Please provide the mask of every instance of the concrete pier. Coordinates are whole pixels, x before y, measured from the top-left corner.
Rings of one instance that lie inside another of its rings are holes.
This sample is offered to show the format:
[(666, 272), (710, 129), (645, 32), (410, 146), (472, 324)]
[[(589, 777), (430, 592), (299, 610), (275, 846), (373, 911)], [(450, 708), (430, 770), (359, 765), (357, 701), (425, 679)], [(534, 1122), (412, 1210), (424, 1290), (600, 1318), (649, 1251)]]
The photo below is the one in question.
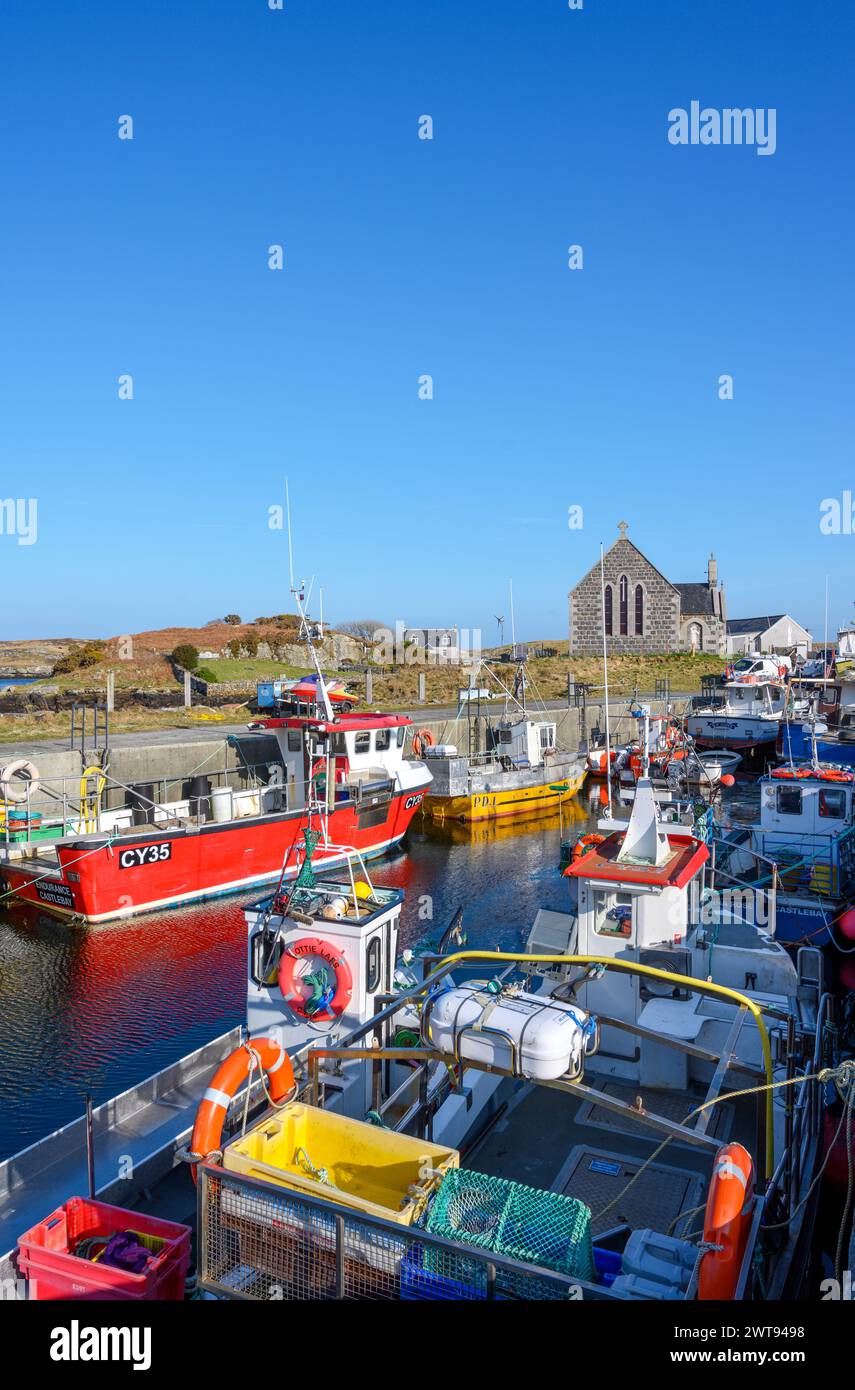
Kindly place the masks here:
[[(226, 772), (214, 781), (235, 786), (246, 785), (248, 767), (280, 763), (278, 744), (272, 734), (250, 732), (244, 724), (194, 730), (172, 729), (112, 735), (110, 744), (109, 775), (117, 784), (153, 784), (155, 801), (182, 796), (181, 785), (193, 776)], [(72, 803), (77, 799), (84, 762), (79, 749), (70, 750), (65, 739), (39, 741), (31, 740), (0, 746), (0, 767), (20, 757), (31, 759), (38, 767), (41, 781), (59, 789), (64, 788)], [(486, 747), (486, 725), (501, 715), (499, 707), (486, 716), (473, 717), (411, 712), (414, 722), (407, 734), (406, 751), (411, 756), (412, 735), (418, 729), (429, 730), (437, 744), (453, 744), (462, 755)], [(561, 751), (576, 752), (595, 726), (605, 731), (604, 703), (589, 704), (584, 712), (576, 707), (529, 712), (531, 719), (556, 723), (556, 745)], [(629, 718), (626, 698), (610, 702), (611, 741), (616, 744), (626, 742), (637, 732), (636, 721)], [(34, 799), (32, 808), (56, 815), (60, 807), (39, 795)], [(103, 798), (106, 808), (123, 800), (121, 788), (114, 788)], [(653, 714), (665, 712), (662, 702), (647, 701)]]

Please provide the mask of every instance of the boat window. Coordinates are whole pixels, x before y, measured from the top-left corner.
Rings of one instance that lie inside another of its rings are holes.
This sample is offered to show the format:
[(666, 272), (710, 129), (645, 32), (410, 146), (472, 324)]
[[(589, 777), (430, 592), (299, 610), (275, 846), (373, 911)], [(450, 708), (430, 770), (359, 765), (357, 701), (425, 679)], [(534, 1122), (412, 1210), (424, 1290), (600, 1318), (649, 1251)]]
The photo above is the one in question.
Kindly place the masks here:
[(819, 816), (825, 818), (844, 819), (846, 812), (846, 793), (844, 789), (824, 787), (820, 789), (818, 798)]
[(287, 747), (289, 752), (299, 752), (301, 749), (301, 735), (299, 730), (289, 730), (287, 737)]
[(371, 745), (371, 736), (370, 731), (359, 732), (355, 735), (354, 752), (358, 754), (369, 752)]
[(613, 593), (611, 585), (606, 585), (604, 592), (604, 614), (605, 632), (607, 636), (613, 635)]
[(400, 726), (397, 731), (397, 745), (399, 748), (403, 747), (405, 739), (405, 730), (404, 726)]
[(278, 970), (284, 947), (280, 939), (272, 941), (263, 931), (258, 931), (252, 936), (250, 956), (251, 961), (250, 974), (254, 984), (262, 986), (276, 986), (278, 978)]
[(386, 728), (377, 730), (375, 736), (375, 750), (379, 752), (389, 749), (390, 745), (390, 730)]
[(541, 751), (555, 747), (555, 726), (550, 724), (545, 724), (540, 726), (540, 745)]
[(777, 813), (787, 815), (800, 815), (802, 811), (802, 792), (800, 787), (777, 787)]
[(628, 631), (628, 580), (626, 574), (620, 578), (619, 591), (620, 635), (627, 635)]
[(632, 893), (608, 891), (595, 893), (594, 914), (594, 929), (597, 935), (628, 939), (632, 933)]
[(333, 756), (346, 756), (347, 750), (345, 736), (342, 732), (338, 732), (331, 735), (331, 752)]
[(377, 935), (369, 943), (366, 954), (366, 993), (374, 993), (378, 988), (380, 983), (381, 969), (381, 938)]

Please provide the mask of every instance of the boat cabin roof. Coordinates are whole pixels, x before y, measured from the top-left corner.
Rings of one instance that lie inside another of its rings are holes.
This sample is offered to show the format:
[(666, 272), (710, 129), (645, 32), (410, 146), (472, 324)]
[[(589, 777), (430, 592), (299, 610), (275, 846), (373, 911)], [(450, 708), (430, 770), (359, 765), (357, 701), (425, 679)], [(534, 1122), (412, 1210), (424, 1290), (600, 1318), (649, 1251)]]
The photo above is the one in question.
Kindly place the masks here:
[(754, 676), (732, 679), (725, 682), (725, 688), (748, 689), (768, 686), (782, 691), (786, 691), (786, 685), (777, 677), (767, 674), (761, 673)]
[[(333, 927), (336, 920), (357, 921), (365, 925), (392, 908), (400, 907), (404, 899), (404, 890), (395, 888), (382, 887), (372, 883), (370, 894), (355, 901), (353, 889), (349, 881), (318, 878), (313, 887), (296, 887), (291, 898), (291, 907), (316, 920), (319, 927)], [(254, 916), (267, 913), (275, 902), (275, 895), (269, 895), (244, 908), (245, 915), (251, 920)], [(343, 900), (347, 907), (339, 919), (324, 917), (324, 907), (336, 899)], [(297, 919), (294, 925), (305, 925)]]
[(271, 729), (285, 728), (337, 733), (391, 727), (397, 727), (411, 725), (413, 721), (408, 715), (386, 714), (376, 711), (341, 714), (335, 716), (331, 721), (324, 718), (309, 716), (295, 716), (276, 717), (255, 722), (251, 727)]
[(709, 857), (709, 851), (706, 845), (689, 835), (667, 834), (669, 854), (661, 865), (617, 860), (617, 856), (622, 844), (625, 831), (616, 831), (565, 870), (563, 876), (576, 878), (663, 887), (684, 887), (695, 877)]
[(806, 781), (816, 781), (835, 784), (852, 784), (855, 779), (855, 773), (852, 768), (833, 764), (821, 764), (816, 767), (805, 763), (791, 767), (782, 767), (774, 769), (762, 780), (772, 782), (795, 780), (800, 783)]

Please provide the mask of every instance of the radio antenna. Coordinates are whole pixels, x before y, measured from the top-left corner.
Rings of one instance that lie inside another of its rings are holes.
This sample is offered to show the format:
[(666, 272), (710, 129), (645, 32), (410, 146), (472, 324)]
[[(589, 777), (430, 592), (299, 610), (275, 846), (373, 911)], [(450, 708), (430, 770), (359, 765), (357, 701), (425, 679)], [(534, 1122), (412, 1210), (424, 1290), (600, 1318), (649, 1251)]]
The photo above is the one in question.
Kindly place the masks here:
[(288, 546), (289, 554), (289, 565), (290, 587), (293, 594), (295, 588), (294, 583), (293, 556), (291, 525), (290, 500), (288, 479), (286, 475), (285, 484)]

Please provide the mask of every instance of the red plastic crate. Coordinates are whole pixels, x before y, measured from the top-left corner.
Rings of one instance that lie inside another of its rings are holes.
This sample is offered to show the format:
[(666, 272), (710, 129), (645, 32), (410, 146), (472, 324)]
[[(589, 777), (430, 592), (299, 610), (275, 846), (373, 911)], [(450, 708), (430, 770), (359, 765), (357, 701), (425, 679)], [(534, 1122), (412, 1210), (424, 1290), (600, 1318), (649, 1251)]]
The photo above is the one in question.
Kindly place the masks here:
[[(179, 1300), (183, 1298), (185, 1277), (189, 1263), (191, 1231), (188, 1226), (145, 1216), (141, 1213), (74, 1196), (48, 1217), (23, 1235), (18, 1242), (18, 1263), (21, 1274), (33, 1284), (30, 1297), (39, 1300)], [(144, 1273), (136, 1274), (77, 1257), (70, 1252), (80, 1239), (98, 1236), (108, 1236), (119, 1230), (129, 1230), (161, 1239), (165, 1242)]]

